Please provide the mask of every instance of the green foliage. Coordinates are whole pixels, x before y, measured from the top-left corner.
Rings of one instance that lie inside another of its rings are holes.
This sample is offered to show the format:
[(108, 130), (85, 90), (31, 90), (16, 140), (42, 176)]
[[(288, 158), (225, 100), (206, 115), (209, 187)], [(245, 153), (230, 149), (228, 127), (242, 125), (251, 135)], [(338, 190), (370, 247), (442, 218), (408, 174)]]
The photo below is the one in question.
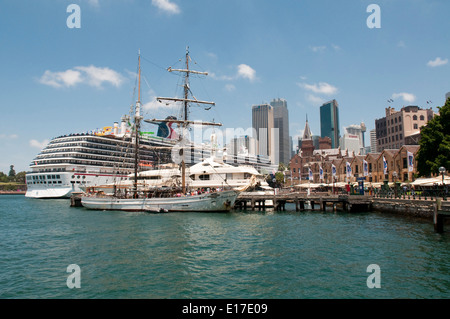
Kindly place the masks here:
[(10, 169), (9, 174), (8, 176), (11, 178), (14, 178), (16, 174), (14, 169), (14, 165), (10, 165)]
[(432, 174), (439, 174), (439, 167), (444, 166), (448, 172), (450, 168), (450, 99), (448, 99), (443, 107), (439, 107), (439, 115), (434, 117), (431, 121), (428, 122), (427, 126), (422, 128), (421, 133), (420, 148), (416, 157), (417, 163), (417, 168), (420, 176), (428, 176)]
[(282, 172), (278, 172), (275, 174), (275, 178), (278, 184), (283, 184), (284, 182), (284, 174)]
[(0, 172), (0, 183), (8, 183), (9, 181), (9, 177), (2, 172)]
[(8, 176), (2, 172), (0, 172), (0, 183), (14, 183), (25, 184), (25, 181), (26, 177), (25, 178), (26, 172), (24, 171), (20, 172), (16, 174), (14, 170), (12, 169), (13, 170), (13, 174), (11, 174), (11, 170)]
[(24, 171), (17, 173), (15, 177), (15, 181), (18, 183), (25, 183), (26, 177), (26, 172)]

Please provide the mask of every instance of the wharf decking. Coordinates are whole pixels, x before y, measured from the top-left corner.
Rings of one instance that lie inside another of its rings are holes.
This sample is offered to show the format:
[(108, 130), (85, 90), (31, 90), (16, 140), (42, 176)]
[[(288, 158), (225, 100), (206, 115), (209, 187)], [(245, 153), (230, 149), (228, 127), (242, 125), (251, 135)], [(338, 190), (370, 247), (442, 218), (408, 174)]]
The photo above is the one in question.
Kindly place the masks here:
[(309, 194), (296, 192), (290, 192), (274, 195), (240, 194), (237, 199), (234, 208), (238, 210), (264, 210), (269, 207), (273, 207), (276, 211), (284, 211), (286, 203), (294, 203), (296, 211), (317, 210), (326, 211), (328, 206), (333, 211), (341, 210), (348, 212), (356, 211), (358, 212), (365, 211), (369, 212), (374, 210), (382, 212), (386, 212), (430, 219), (433, 219), (435, 231), (439, 233), (443, 232), (446, 219), (450, 220), (450, 202), (445, 198), (396, 198), (382, 198), (369, 195), (355, 195), (320, 193), (313, 193)]

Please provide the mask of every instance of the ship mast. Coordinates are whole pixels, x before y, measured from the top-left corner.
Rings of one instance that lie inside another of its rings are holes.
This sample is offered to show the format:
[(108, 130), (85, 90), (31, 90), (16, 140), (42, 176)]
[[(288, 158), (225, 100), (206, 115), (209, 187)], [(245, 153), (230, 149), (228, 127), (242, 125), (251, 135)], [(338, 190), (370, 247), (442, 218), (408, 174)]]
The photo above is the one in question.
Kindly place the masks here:
[(140, 114), (141, 104), (141, 69), (140, 62), (141, 58), (139, 49), (138, 60), (138, 99), (136, 103), (134, 122), (135, 122), (135, 152), (134, 165), (134, 192), (133, 197), (136, 198), (138, 197), (137, 188), (138, 190), (137, 182), (138, 184), (138, 165), (139, 141), (140, 123), (142, 119)]
[[(207, 72), (201, 72), (189, 69), (189, 46), (186, 49), (186, 59), (185, 63), (186, 69), (172, 69), (170, 66), (168, 69), (169, 72), (180, 72), (185, 73), (184, 94), (184, 98), (168, 98), (158, 97), (157, 100), (160, 101), (162, 100), (178, 102), (183, 102), (184, 108), (184, 117), (183, 121), (175, 121), (181, 125), (182, 129), (181, 139), (184, 137), (184, 133), (188, 125), (196, 122), (188, 121), (188, 111), (189, 103), (206, 104), (211, 105), (215, 105), (215, 102), (201, 101), (195, 99), (189, 99), (189, 93), (190, 89), (189, 84), (189, 74), (209, 75)], [(186, 192), (186, 186), (185, 175), (186, 167), (184, 157), (184, 148), (181, 149), (182, 155), (181, 169), (182, 181), (182, 191), (184, 195)], [(211, 123), (199, 123), (205, 125), (212, 125), (221, 126), (221, 124)]]

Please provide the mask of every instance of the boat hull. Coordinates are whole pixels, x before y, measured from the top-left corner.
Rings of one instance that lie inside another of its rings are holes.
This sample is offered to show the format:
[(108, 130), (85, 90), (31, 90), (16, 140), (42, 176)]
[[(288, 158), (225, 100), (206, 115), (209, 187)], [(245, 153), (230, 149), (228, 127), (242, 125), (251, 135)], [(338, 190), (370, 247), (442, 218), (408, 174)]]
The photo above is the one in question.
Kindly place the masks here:
[(233, 206), (239, 193), (236, 191), (225, 191), (221, 192), (211, 193), (201, 195), (180, 197), (164, 198), (151, 198), (125, 199), (108, 196), (101, 197), (95, 196), (81, 196), (81, 202), (82, 206), (88, 209), (101, 210), (143, 211), (150, 212), (214, 212), (229, 211)]

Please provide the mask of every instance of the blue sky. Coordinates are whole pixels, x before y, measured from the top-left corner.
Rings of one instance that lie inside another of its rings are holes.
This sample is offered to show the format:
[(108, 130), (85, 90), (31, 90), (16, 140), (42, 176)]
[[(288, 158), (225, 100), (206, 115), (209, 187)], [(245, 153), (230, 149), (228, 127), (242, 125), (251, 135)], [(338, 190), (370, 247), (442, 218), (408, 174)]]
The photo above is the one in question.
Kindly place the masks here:
[[(270, 102), (274, 98), (284, 98), (288, 102), (291, 136), (301, 135), (307, 113), (312, 133), (320, 135), (319, 108), (322, 103), (335, 98), (339, 103), (341, 128), (364, 121), (368, 129), (373, 129), (375, 119), (383, 117), (390, 98), (395, 101), (390, 105), (398, 109), (405, 105), (431, 106), (425, 102), (431, 100), (434, 108), (443, 105), (445, 93), (450, 91), (450, 20), (448, 16), (450, 2), (446, 0), (349, 1), (299, 0), (78, 0), (2, 0), (0, 4), (0, 115), (0, 171), (7, 173), (12, 163), (17, 171), (28, 170), (28, 165), (48, 140), (58, 135), (87, 131), (111, 125), (129, 111), (133, 98), (138, 50), (142, 53), (142, 101), (146, 106), (146, 118), (166, 115), (174, 109), (155, 108), (154, 96), (173, 96), (177, 91), (178, 77), (164, 70), (170, 66), (180, 67), (188, 45), (195, 69), (209, 72), (210, 76), (192, 80), (192, 90), (198, 99), (215, 101), (217, 106), (206, 113), (195, 108), (190, 117), (221, 122), (226, 128), (251, 128), (251, 105)], [(78, 4), (81, 11), (80, 28), (67, 28), (67, 18), (72, 14), (66, 10), (70, 4)], [(368, 28), (367, 19), (372, 13), (365, 10), (371, 3), (380, 6), (381, 28)]]

